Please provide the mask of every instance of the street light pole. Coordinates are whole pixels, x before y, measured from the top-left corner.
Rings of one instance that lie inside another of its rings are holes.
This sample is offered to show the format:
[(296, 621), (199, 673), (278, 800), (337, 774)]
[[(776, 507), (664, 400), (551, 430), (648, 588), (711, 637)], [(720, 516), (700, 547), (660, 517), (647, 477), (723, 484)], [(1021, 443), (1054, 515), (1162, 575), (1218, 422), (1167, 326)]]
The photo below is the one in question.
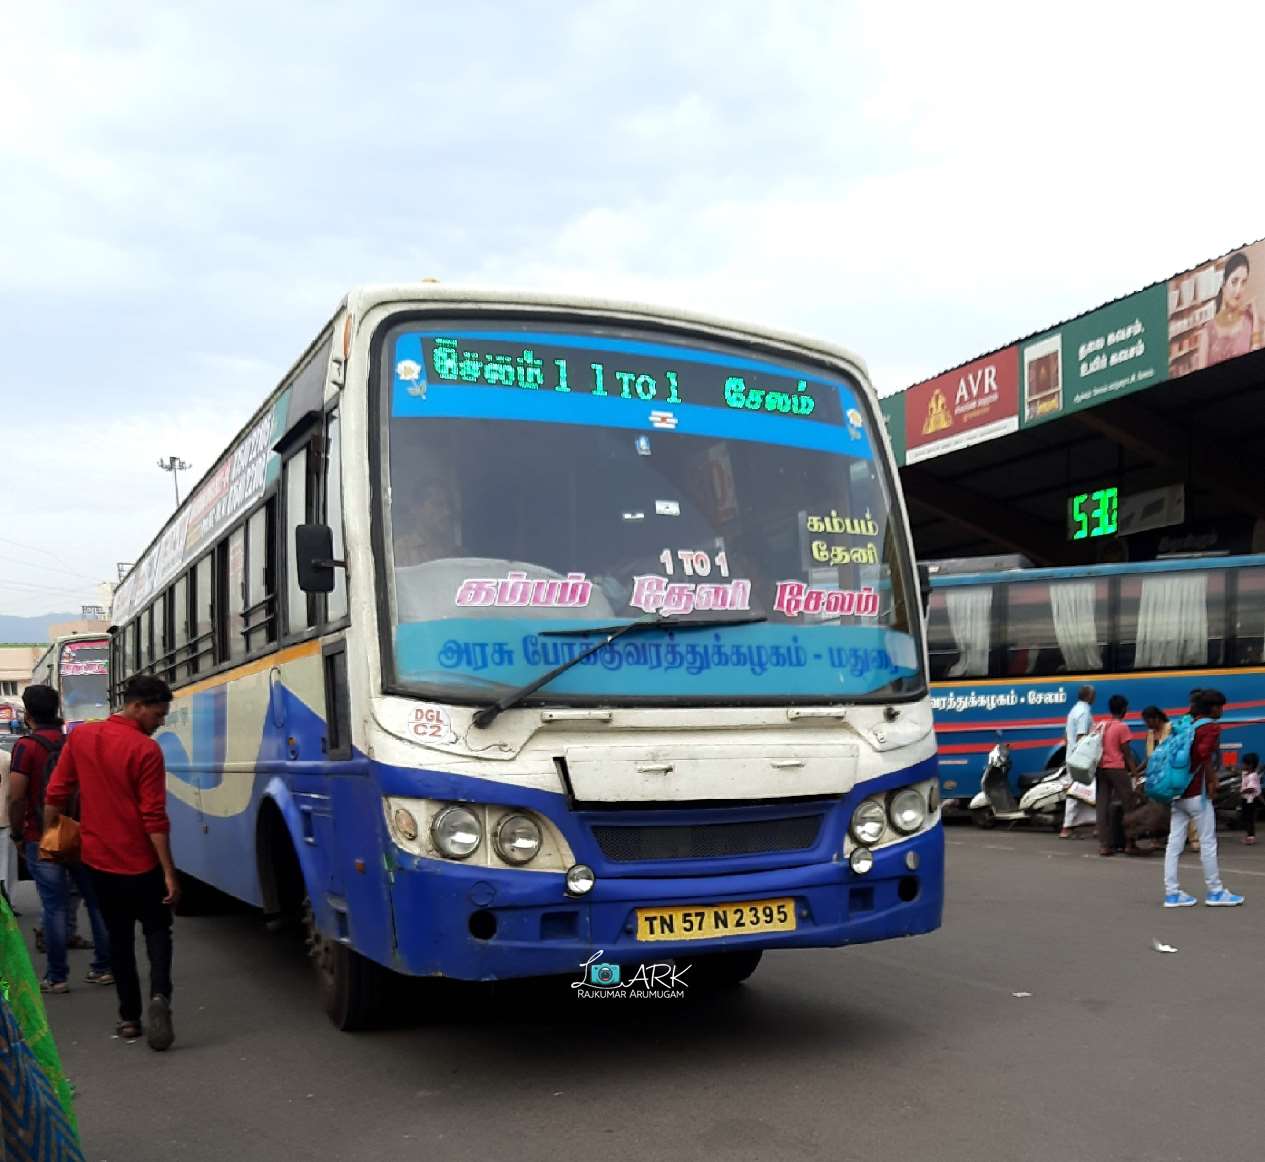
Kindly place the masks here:
[(180, 502), (180, 497), (178, 483), (178, 473), (183, 470), (188, 470), (192, 465), (175, 456), (169, 456), (166, 460), (160, 459), (157, 463), (162, 470), (172, 473), (175, 492), (175, 499), (176, 507), (179, 508)]

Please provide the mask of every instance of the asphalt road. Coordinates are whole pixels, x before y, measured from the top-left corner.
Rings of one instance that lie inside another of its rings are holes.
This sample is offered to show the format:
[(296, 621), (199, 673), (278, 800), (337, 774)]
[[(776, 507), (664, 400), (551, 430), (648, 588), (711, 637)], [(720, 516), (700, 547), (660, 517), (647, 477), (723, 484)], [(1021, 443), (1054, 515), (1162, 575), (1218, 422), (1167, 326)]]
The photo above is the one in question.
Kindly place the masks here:
[[(176, 1047), (162, 1055), (112, 1038), (114, 992), (81, 984), (68, 996), (47, 998), (65, 1064), (79, 1087), (78, 1111), (89, 1158), (123, 1162), (274, 1159), (499, 1158), (614, 1162), (625, 1159), (895, 1159), (1156, 1162), (1257, 1157), (1261, 1139), (1263, 925), (1265, 910), (1265, 847), (1244, 848), (1234, 833), (1221, 839), (1226, 883), (1249, 897), (1242, 909), (1162, 911), (1159, 860), (1097, 859), (1092, 842), (1060, 842), (1051, 835), (949, 828), (948, 900), (944, 928), (932, 936), (847, 950), (770, 954), (748, 986), (729, 994), (658, 1002), (580, 1002), (568, 987), (446, 988), (392, 1031), (352, 1035), (336, 1033), (319, 1010), (300, 950), (263, 930), (256, 916), (241, 911), (177, 921)], [(23, 884), (17, 900), (32, 925), (34, 894)], [(1188, 856), (1185, 887), (1200, 888), (1196, 862)], [(1175, 956), (1155, 952), (1155, 939), (1178, 947)], [(83, 952), (72, 954), (76, 977), (88, 966)]]

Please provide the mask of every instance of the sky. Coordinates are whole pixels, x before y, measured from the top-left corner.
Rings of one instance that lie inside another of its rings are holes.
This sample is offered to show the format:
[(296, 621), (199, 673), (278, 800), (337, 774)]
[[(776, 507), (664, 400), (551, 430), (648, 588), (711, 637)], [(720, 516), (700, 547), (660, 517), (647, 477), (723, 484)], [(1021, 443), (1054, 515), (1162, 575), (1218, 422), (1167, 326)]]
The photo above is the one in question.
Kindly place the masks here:
[(35, 614), (90, 604), (121, 561), (134, 561), (173, 509), (172, 477), (156, 461), (174, 454), (193, 465), (181, 485), (192, 487), (355, 284), (426, 279), (638, 298), (784, 327), (838, 342), (863, 356), (882, 395), (1265, 234), (1265, 120), (1255, 52), (1265, 40), (1265, 7), (1230, 2), (1208, 11), (1160, 4), (952, 4), (624, 0), (300, 3), (5, 4), (5, 53), (0, 75), (0, 397), (7, 423), (1, 472), (8, 516), (0, 533), (0, 613)]

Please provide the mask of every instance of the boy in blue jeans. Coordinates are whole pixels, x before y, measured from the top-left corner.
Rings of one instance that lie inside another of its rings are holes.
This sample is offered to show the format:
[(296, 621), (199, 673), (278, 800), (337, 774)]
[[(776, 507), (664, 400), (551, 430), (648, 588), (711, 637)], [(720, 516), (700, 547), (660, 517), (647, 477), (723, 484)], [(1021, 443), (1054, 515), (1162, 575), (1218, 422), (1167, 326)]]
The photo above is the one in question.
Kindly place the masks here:
[(1191, 907), (1197, 904), (1197, 899), (1181, 890), (1178, 880), (1179, 857), (1185, 846), (1188, 826), (1193, 823), (1198, 829), (1201, 861), (1207, 888), (1206, 906), (1231, 907), (1241, 905), (1245, 898), (1228, 891), (1221, 882), (1217, 855), (1216, 818), (1212, 800), (1216, 792), (1216, 774), (1219, 764), (1220, 719), (1225, 705), (1225, 696), (1217, 690), (1200, 690), (1192, 697), (1191, 714), (1194, 719), (1211, 719), (1196, 730), (1191, 750), (1190, 763), (1193, 778), (1181, 797), (1173, 801), (1170, 831), (1165, 857), (1165, 908)]

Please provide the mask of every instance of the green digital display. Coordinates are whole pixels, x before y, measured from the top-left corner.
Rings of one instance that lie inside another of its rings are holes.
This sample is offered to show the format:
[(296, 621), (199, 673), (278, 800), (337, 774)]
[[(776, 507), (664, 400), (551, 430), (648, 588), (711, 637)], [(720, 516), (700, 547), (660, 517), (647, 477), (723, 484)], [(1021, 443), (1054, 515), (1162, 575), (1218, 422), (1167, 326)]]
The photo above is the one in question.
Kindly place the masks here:
[(1118, 529), (1118, 490), (1115, 486), (1077, 494), (1068, 499), (1068, 520), (1069, 540), (1076, 541), (1114, 535)]

